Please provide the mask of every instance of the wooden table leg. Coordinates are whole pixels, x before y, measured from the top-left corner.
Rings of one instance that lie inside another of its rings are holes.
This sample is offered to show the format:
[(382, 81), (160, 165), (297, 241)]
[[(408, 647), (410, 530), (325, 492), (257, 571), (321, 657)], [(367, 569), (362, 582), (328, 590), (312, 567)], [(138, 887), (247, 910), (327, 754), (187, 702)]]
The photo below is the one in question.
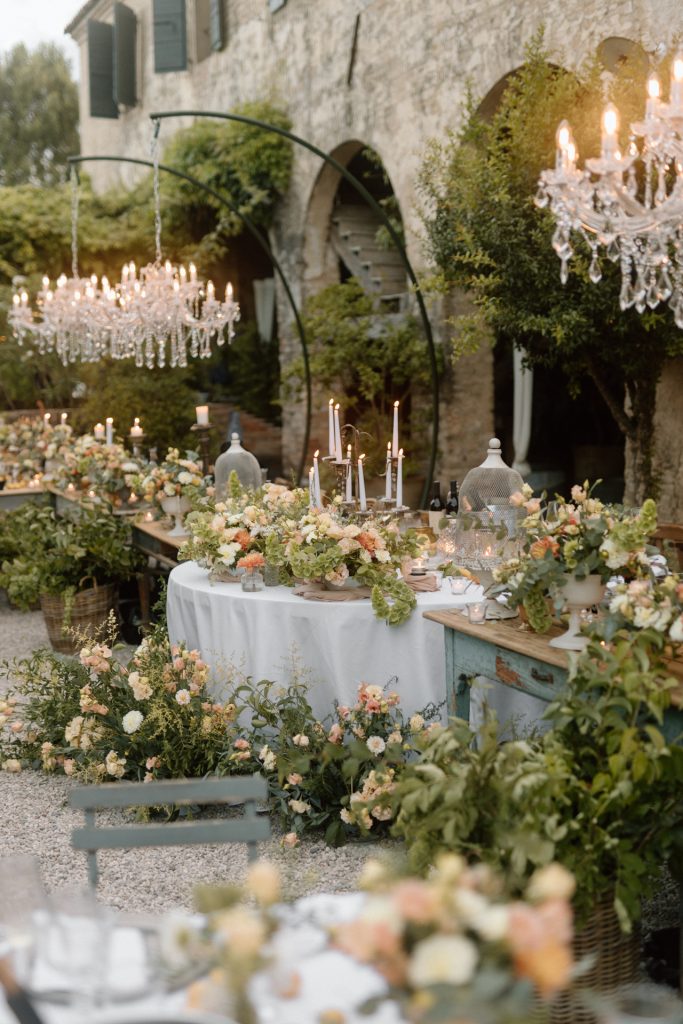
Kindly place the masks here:
[(454, 716), (469, 723), (470, 711), (470, 682), (469, 677), (458, 665), (456, 645), (456, 631), (446, 628), (445, 631), (447, 703), (449, 716)]

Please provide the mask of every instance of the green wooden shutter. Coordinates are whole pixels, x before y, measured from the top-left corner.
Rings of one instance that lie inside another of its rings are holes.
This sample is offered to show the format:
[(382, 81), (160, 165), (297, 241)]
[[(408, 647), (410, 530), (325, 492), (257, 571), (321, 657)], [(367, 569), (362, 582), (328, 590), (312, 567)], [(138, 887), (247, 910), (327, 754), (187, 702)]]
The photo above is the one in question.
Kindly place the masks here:
[(133, 11), (123, 3), (117, 1), (114, 6), (114, 23), (113, 46), (114, 51), (113, 70), (113, 91), (115, 103), (132, 108), (136, 103), (136, 38), (137, 20)]
[(223, 6), (223, 0), (210, 0), (210, 30), (211, 48), (215, 51), (220, 51), (225, 44), (224, 29)]
[(155, 69), (156, 73), (185, 70), (187, 65), (185, 0), (154, 0), (153, 8), (154, 12), (154, 35)]
[(89, 19), (88, 24), (88, 49), (90, 112), (91, 117), (110, 118), (118, 118), (118, 110), (114, 99), (113, 76), (113, 25)]

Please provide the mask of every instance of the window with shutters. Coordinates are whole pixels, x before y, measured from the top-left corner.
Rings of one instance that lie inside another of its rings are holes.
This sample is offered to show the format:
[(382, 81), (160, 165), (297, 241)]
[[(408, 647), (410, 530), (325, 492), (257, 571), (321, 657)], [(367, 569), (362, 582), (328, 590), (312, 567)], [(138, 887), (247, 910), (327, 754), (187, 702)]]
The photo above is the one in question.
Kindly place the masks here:
[(114, 5), (113, 60), (113, 94), (115, 103), (120, 106), (131, 107), (135, 106), (137, 101), (136, 90), (136, 48), (137, 20), (133, 11), (123, 3), (117, 1)]
[(114, 99), (114, 29), (113, 25), (93, 20), (88, 20), (88, 58), (90, 114), (94, 118), (108, 118), (113, 119), (118, 117), (118, 109)]
[(199, 62), (210, 56), (212, 52), (219, 51), (225, 46), (225, 21), (224, 0), (195, 0), (195, 20), (196, 60)]
[(187, 66), (186, 20), (185, 0), (153, 0), (155, 69), (157, 73), (185, 70)]

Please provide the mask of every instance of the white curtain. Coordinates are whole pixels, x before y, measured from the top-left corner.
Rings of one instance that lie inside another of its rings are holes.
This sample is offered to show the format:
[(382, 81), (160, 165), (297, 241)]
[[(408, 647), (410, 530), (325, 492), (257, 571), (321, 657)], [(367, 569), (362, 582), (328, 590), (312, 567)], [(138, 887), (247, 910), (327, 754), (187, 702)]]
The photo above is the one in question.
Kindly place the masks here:
[(513, 351), (514, 383), (513, 414), (513, 434), (514, 456), (513, 468), (519, 472), (522, 477), (526, 477), (530, 472), (531, 467), (527, 460), (531, 431), (533, 400), (533, 370), (523, 367), (524, 352), (516, 348)]
[(275, 278), (253, 280), (257, 326), (262, 341), (268, 342), (272, 339), (275, 311)]

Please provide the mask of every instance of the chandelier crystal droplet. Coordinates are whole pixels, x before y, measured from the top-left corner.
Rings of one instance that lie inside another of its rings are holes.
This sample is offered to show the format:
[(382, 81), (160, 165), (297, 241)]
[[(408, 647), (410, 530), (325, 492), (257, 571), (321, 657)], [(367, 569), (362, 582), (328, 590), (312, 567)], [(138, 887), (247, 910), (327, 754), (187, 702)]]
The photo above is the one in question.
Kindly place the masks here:
[(573, 256), (572, 233), (578, 234), (587, 242), (592, 254), (588, 275), (595, 285), (602, 279), (601, 254), (619, 265), (621, 274), (620, 309), (634, 308), (640, 313), (668, 301), (677, 326), (683, 330), (683, 51), (676, 54), (672, 63), (669, 104), (662, 102), (660, 80), (654, 72), (648, 79), (644, 120), (631, 124), (629, 143), (624, 153), (619, 146), (619, 113), (611, 102), (603, 109), (601, 156), (586, 160), (583, 171), (577, 166), (578, 154), (569, 123), (563, 120), (556, 131), (556, 167), (542, 171), (535, 200), (540, 208), (548, 207), (557, 221), (552, 244), (561, 262), (560, 275), (563, 284), (567, 282), (569, 262)]

